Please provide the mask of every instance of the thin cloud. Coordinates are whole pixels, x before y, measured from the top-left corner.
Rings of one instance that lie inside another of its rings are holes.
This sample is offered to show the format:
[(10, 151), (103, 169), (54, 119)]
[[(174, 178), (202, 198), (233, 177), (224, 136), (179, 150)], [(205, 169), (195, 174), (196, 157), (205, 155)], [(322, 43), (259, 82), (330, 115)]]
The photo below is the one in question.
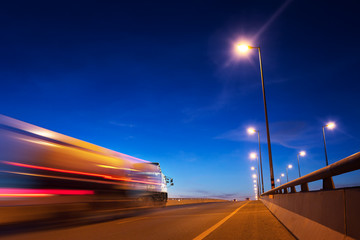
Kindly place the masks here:
[(134, 128), (135, 126), (134, 124), (122, 123), (114, 121), (110, 121), (109, 123), (116, 126), (131, 128)]

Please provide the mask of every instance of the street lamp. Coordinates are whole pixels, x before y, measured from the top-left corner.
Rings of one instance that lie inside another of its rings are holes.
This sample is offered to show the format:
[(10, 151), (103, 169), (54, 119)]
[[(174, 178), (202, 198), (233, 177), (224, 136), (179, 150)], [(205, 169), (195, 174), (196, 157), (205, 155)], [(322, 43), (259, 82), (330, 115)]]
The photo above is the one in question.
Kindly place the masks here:
[(258, 135), (259, 149), (260, 166), (261, 175), (260, 176), (261, 181), (262, 193), (264, 193), (264, 187), (263, 176), (262, 161), (261, 152), (260, 135), (259, 130), (254, 129), (254, 128), (251, 127), (247, 129), (248, 133), (251, 135), (255, 133), (259, 134)]
[(254, 47), (243, 44), (237, 44), (236, 46), (236, 50), (242, 53), (246, 52), (250, 49), (258, 49), (259, 57), (260, 68), (261, 78), (263, 97), (265, 115), (266, 127), (267, 135), (267, 139), (269, 158), (270, 173), (271, 181), (271, 189), (275, 188), (274, 176), (272, 158), (271, 147), (270, 136), (268, 120), (267, 109), (265, 91), (264, 79), (263, 74), (262, 61), (260, 47)]
[[(256, 186), (259, 186), (258, 176), (256, 174), (252, 174), (252, 177), (254, 180), (253, 179), (254, 185), (255, 194), (256, 192), (258, 197), (260, 196), (260, 191), (259, 193), (260, 189)], [(255, 168), (253, 167), (251, 167), (251, 170), (255, 170)]]
[[(253, 180), (254, 184), (254, 186), (258, 191), (258, 196), (260, 196), (260, 187), (256, 187), (259, 186), (259, 178), (257, 177), (255, 181), (255, 179)], [(256, 169), (256, 168), (252, 166), (251, 169), (253, 171), (257, 170)]]
[(281, 185), (278, 186), (282, 185), (280, 183), (280, 179), (277, 179), (276, 182), (277, 182)]
[(328, 166), (328, 162), (327, 151), (326, 147), (325, 132), (325, 127), (331, 130), (335, 128), (335, 126), (336, 126), (334, 122), (329, 122), (329, 123), (322, 127), (323, 135), (324, 144), (325, 154), (326, 162), (326, 166)]
[(285, 176), (284, 172), (283, 174), (282, 172), (279, 178), (280, 180), (280, 186), (281, 184), (281, 178)]
[(292, 167), (292, 165), (290, 164), (286, 167), (286, 171), (287, 183), (288, 181), (288, 169), (291, 169)]
[(263, 186), (261, 182), (260, 183), (260, 178), (261, 174), (260, 176), (259, 163), (259, 159), (257, 154), (253, 152), (251, 153), (250, 154), (250, 159), (257, 159), (257, 161), (258, 169), (257, 167), (258, 173), (259, 189), (260, 190), (261, 186), (263, 190)]
[(300, 167), (299, 160), (299, 156), (300, 156), (304, 157), (306, 154), (306, 152), (304, 151), (300, 151), (297, 155), (298, 165), (299, 177), (301, 177)]

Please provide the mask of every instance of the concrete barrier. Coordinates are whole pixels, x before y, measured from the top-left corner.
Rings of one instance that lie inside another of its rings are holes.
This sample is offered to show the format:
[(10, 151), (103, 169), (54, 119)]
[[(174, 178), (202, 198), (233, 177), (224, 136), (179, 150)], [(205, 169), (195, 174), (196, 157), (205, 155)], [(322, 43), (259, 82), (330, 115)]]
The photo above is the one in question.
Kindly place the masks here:
[(189, 204), (202, 203), (219, 202), (225, 202), (228, 200), (217, 199), (213, 199), (195, 198), (169, 198), (167, 203), (166, 206), (181, 205)]
[(278, 194), (261, 197), (261, 199), (267, 208), (299, 239), (360, 239), (360, 188), (347, 188), (328, 191), (305, 192), (285, 194)]

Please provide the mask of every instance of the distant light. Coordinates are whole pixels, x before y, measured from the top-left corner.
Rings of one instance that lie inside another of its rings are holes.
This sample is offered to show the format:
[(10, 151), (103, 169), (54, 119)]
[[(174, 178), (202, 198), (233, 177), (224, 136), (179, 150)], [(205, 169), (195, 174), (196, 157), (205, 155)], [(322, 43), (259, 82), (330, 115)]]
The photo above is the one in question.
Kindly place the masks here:
[(252, 177), (255, 178), (258, 176), (255, 174), (253, 174)]
[(284, 177), (286, 175), (283, 173), (281, 173), (281, 177)]
[(288, 166), (289, 170), (290, 169), (293, 167), (290, 163)]
[(304, 151), (300, 151), (299, 154), (301, 156), (305, 156), (306, 154), (306, 152)]
[(254, 183), (254, 188), (256, 188), (256, 185)]
[(253, 152), (251, 153), (250, 154), (250, 159), (256, 159), (257, 158), (257, 154)]
[(336, 126), (334, 122), (330, 122), (325, 126), (329, 129), (334, 129)]
[(244, 44), (237, 44), (236, 47), (237, 51), (243, 53), (247, 52), (249, 50), (249, 46)]
[(256, 180), (253, 180), (254, 183), (256, 183)]
[(280, 179), (275, 180), (278, 182), (280, 182)]
[(255, 170), (255, 167), (251, 167), (251, 170)]
[(252, 134), (256, 133), (256, 130), (253, 128), (251, 127), (247, 129), (247, 132), (252, 135)]

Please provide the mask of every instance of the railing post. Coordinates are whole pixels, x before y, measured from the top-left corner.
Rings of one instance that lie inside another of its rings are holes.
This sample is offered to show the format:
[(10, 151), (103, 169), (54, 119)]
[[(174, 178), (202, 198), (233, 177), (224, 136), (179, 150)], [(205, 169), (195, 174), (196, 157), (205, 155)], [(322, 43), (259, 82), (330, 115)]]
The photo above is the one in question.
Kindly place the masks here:
[(305, 183), (301, 184), (301, 192), (308, 192), (309, 190), (308, 183)]
[(324, 178), (323, 181), (323, 190), (331, 190), (335, 189), (332, 177), (327, 177), (329, 178)]
[(291, 186), (291, 191), (289, 192), (293, 193), (297, 193), (296, 192), (295, 186)]
[(284, 194), (287, 194), (288, 192), (287, 188), (284, 188), (283, 191)]

